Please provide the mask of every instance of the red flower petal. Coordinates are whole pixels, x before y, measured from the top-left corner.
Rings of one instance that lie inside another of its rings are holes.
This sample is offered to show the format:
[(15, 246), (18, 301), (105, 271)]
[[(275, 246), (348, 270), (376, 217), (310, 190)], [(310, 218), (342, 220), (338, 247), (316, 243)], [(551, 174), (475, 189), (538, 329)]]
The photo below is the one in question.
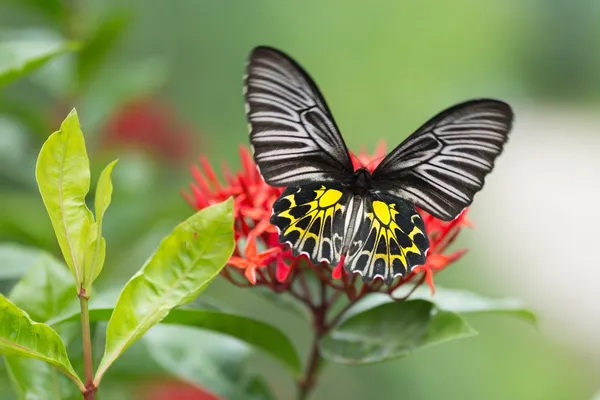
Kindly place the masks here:
[(346, 256), (342, 255), (340, 261), (334, 268), (332, 272), (332, 278), (336, 280), (342, 279), (343, 267), (345, 261), (345, 257)]
[(233, 266), (237, 268), (243, 269), (247, 268), (250, 264), (246, 259), (239, 257), (235, 256), (231, 256), (228, 261), (227, 264)]
[(252, 285), (255, 285), (256, 283), (256, 273), (255, 268), (254, 268), (250, 267), (252, 268), (247, 268), (245, 271), (245, 276)]
[(282, 258), (277, 259), (276, 274), (276, 278), (278, 282), (284, 282), (287, 278), (289, 275), (291, 271), (291, 267), (287, 264), (284, 262)]

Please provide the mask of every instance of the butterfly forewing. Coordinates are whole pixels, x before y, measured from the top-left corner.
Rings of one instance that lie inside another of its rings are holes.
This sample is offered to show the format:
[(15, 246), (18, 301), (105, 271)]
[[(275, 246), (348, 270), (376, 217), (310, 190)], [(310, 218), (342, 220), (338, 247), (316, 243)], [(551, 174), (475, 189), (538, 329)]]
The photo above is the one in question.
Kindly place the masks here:
[(351, 196), (344, 188), (338, 185), (322, 185), (318, 184), (298, 187), (288, 187), (274, 204), (271, 222), (279, 229), (281, 242), (287, 242), (291, 247), (295, 255), (306, 254), (314, 265), (324, 260), (332, 264), (339, 263), (345, 231), (344, 223), (348, 200)]
[(316, 182), (346, 182), (351, 178), (353, 171), (349, 153), (327, 106), (315, 83), (299, 65), (280, 51), (266, 47), (258, 47), (252, 53), (249, 60), (245, 81), (245, 94), (247, 117), (250, 127), (250, 139), (253, 147), (255, 160), (265, 181), (274, 186), (299, 186)]
[(451, 107), (434, 117), (410, 136), (386, 157), (374, 171), (373, 178), (377, 188), (407, 200), (440, 219), (451, 220), (473, 201), (474, 195), (483, 187), (485, 175), (492, 170), (496, 157), (501, 153), (511, 127), (513, 115), (510, 107), (505, 103), (493, 100), (474, 100)]
[(370, 281), (376, 277), (380, 277), (389, 285), (396, 276), (405, 275), (414, 267), (425, 263), (429, 242), (422, 219), (414, 206), (402, 199), (380, 193), (373, 195), (367, 195), (359, 200), (363, 203), (359, 209), (357, 229), (353, 232), (345, 264), (346, 270), (360, 273), (365, 281)]
[(429, 243), (424, 224), (415, 205), (443, 220), (453, 219), (473, 201), (473, 197), (483, 186), (485, 177), (493, 168), (495, 159), (502, 151), (512, 124), (512, 110), (506, 103), (485, 99), (466, 102), (447, 109), (427, 122), (389, 154), (371, 175), (355, 175), (349, 153), (326, 103), (315, 83), (295, 61), (280, 51), (266, 47), (258, 47), (251, 53), (245, 79), (246, 110), (255, 160), (265, 181), (274, 186), (288, 186), (274, 204), (271, 221), (280, 231), (279, 241), (289, 244), (295, 255), (306, 254), (314, 265), (324, 260), (333, 265), (338, 264), (344, 254), (346, 270), (361, 274), (366, 282), (380, 276), (389, 285), (398, 275), (407, 275), (415, 266), (425, 264)]

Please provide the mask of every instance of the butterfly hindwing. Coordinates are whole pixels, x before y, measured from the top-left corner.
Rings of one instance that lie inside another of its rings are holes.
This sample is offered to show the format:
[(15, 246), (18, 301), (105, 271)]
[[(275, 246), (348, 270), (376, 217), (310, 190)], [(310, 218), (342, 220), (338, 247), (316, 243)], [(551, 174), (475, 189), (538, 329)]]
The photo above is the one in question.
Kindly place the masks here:
[(332, 264), (339, 263), (344, 235), (344, 218), (347, 208), (347, 202), (350, 196), (348, 192), (339, 185), (328, 185), (315, 184), (296, 187), (288, 187), (273, 205), (273, 214), (270, 222), (280, 230), (280, 241), (289, 243), (295, 255), (305, 253), (314, 265), (324, 260)]
[(362, 206), (358, 210), (356, 229), (352, 236), (345, 264), (345, 268), (349, 271), (360, 273), (365, 281), (370, 281), (379, 275), (388, 285), (396, 276), (405, 275), (414, 267), (425, 263), (429, 242), (423, 221), (414, 206), (403, 199), (381, 193), (371, 195), (369, 194), (361, 198)]
[(250, 55), (245, 81), (246, 114), (250, 128), (250, 140), (253, 148), (255, 160), (265, 181), (274, 186), (299, 186), (316, 182), (347, 182), (352, 177), (353, 171), (352, 164), (347, 148), (324, 99), (313, 80), (295, 61), (280, 51), (267, 47), (257, 47)]
[(373, 172), (373, 178), (376, 188), (407, 200), (438, 218), (444, 220), (451, 220), (473, 201), (474, 196), (483, 186), (485, 177), (493, 168), (495, 159), (502, 151), (512, 124), (513, 115), (510, 106), (504, 102), (486, 99), (465, 102), (452, 107), (440, 113), (427, 122), (389, 154)]

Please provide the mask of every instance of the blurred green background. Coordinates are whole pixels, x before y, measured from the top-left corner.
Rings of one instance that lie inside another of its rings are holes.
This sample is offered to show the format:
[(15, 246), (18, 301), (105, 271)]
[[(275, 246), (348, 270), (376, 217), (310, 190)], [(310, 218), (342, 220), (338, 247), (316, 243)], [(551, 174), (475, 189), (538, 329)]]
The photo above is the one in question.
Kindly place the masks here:
[[(18, 40), (45, 45), (79, 42), (79, 50), (56, 57), (26, 77), (0, 88), (0, 241), (20, 243), (58, 252), (49, 221), (34, 182), (34, 163), (41, 144), (74, 106), (78, 109), (90, 152), (93, 178), (111, 158), (121, 158), (114, 172), (115, 192), (104, 228), (108, 244), (107, 260), (98, 291), (120, 286), (140, 267), (163, 235), (192, 211), (179, 194), (192, 178), (187, 167), (203, 154), (218, 168), (222, 161), (238, 169), (237, 146), (248, 143), (241, 88), (245, 57), (256, 44), (276, 46), (299, 60), (320, 85), (350, 148), (373, 150), (377, 138), (393, 147), (429, 117), (454, 103), (475, 97), (496, 97), (514, 104), (517, 121), (504, 157), (539, 155), (535, 140), (545, 141), (535, 125), (544, 126), (547, 115), (599, 115), (600, 103), (600, 2), (555, 0), (504, 1), (454, 0), (351, 2), (340, 0), (319, 1), (129, 0), (0, 0), (0, 55), (11, 55), (2, 40)], [(542, 265), (536, 274), (520, 274), (530, 267), (522, 255), (551, 253), (556, 249), (525, 234), (501, 197), (488, 195), (475, 202), (472, 216), (477, 228), (462, 235), (457, 246), (474, 250), (436, 279), (439, 284), (472, 290), (487, 295), (524, 297), (540, 310), (541, 329), (501, 316), (474, 317), (470, 321), (481, 333), (478, 337), (435, 347), (398, 361), (359, 367), (327, 366), (313, 398), (378, 399), (590, 399), (600, 387), (600, 348), (592, 338), (600, 336), (600, 315), (590, 297), (578, 297), (576, 284), (567, 292), (577, 310), (567, 308), (557, 311), (543, 302), (561, 290), (543, 277), (548, 274)], [(247, 314), (278, 325), (305, 347), (310, 333), (304, 321), (273, 306), (257, 295), (219, 282), (208, 290), (211, 296)], [(147, 385), (166, 374), (150, 363), (143, 349), (133, 346), (102, 385), (103, 398), (141, 398)], [(534, 201), (520, 196), (529, 180), (514, 186), (508, 177), (521, 173), (501, 159), (489, 182), (490, 193), (501, 193), (517, 202)], [(266, 375), (279, 399), (293, 397), (293, 383), (273, 362), (254, 355), (251, 366)], [(560, 141), (595, 140), (600, 124), (595, 121), (575, 135), (566, 127)], [(5, 372), (0, 370), (0, 399), (12, 399)], [(581, 314), (580, 323), (559, 330), (562, 315)], [(532, 181), (547, 173), (534, 165), (526, 168)], [(567, 215), (568, 209), (544, 216), (545, 220)], [(516, 225), (497, 227), (497, 220), (514, 221)], [(10, 289), (12, 280), (2, 281), (2, 291)], [(551, 182), (549, 196), (560, 182)], [(564, 272), (564, 265), (547, 266)], [(536, 236), (535, 223), (527, 231)], [(495, 233), (509, 228), (509, 236)]]

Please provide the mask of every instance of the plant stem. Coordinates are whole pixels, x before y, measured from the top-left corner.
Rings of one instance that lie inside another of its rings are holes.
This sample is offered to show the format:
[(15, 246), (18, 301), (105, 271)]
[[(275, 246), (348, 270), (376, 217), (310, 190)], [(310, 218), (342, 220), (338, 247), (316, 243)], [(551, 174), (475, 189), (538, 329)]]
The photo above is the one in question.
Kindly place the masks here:
[(323, 362), (320, 352), (319, 345), (322, 338), (327, 332), (328, 328), (326, 324), (326, 314), (331, 304), (327, 301), (326, 283), (321, 282), (321, 287), (319, 293), (319, 301), (318, 306), (312, 306), (307, 304), (311, 309), (313, 316), (313, 323), (314, 335), (310, 350), (310, 354), (305, 371), (302, 378), (297, 383), (298, 391), (297, 400), (305, 400), (313, 389), (316, 383), (316, 379), (321, 366)]
[(322, 363), (322, 359), (320, 355), (319, 347), (319, 343), (321, 339), (321, 334), (316, 333), (312, 343), (310, 355), (304, 375), (298, 383), (298, 393), (297, 400), (304, 400), (308, 398), (308, 396), (316, 384), (316, 378), (319, 368)]
[(83, 348), (84, 361), (85, 381), (86, 392), (83, 393), (85, 400), (95, 400), (96, 387), (93, 381), (93, 365), (92, 352), (91, 337), (88, 304), (88, 299), (85, 295), (85, 290), (84, 293), (80, 293), (79, 297), (80, 301), (82, 330)]

